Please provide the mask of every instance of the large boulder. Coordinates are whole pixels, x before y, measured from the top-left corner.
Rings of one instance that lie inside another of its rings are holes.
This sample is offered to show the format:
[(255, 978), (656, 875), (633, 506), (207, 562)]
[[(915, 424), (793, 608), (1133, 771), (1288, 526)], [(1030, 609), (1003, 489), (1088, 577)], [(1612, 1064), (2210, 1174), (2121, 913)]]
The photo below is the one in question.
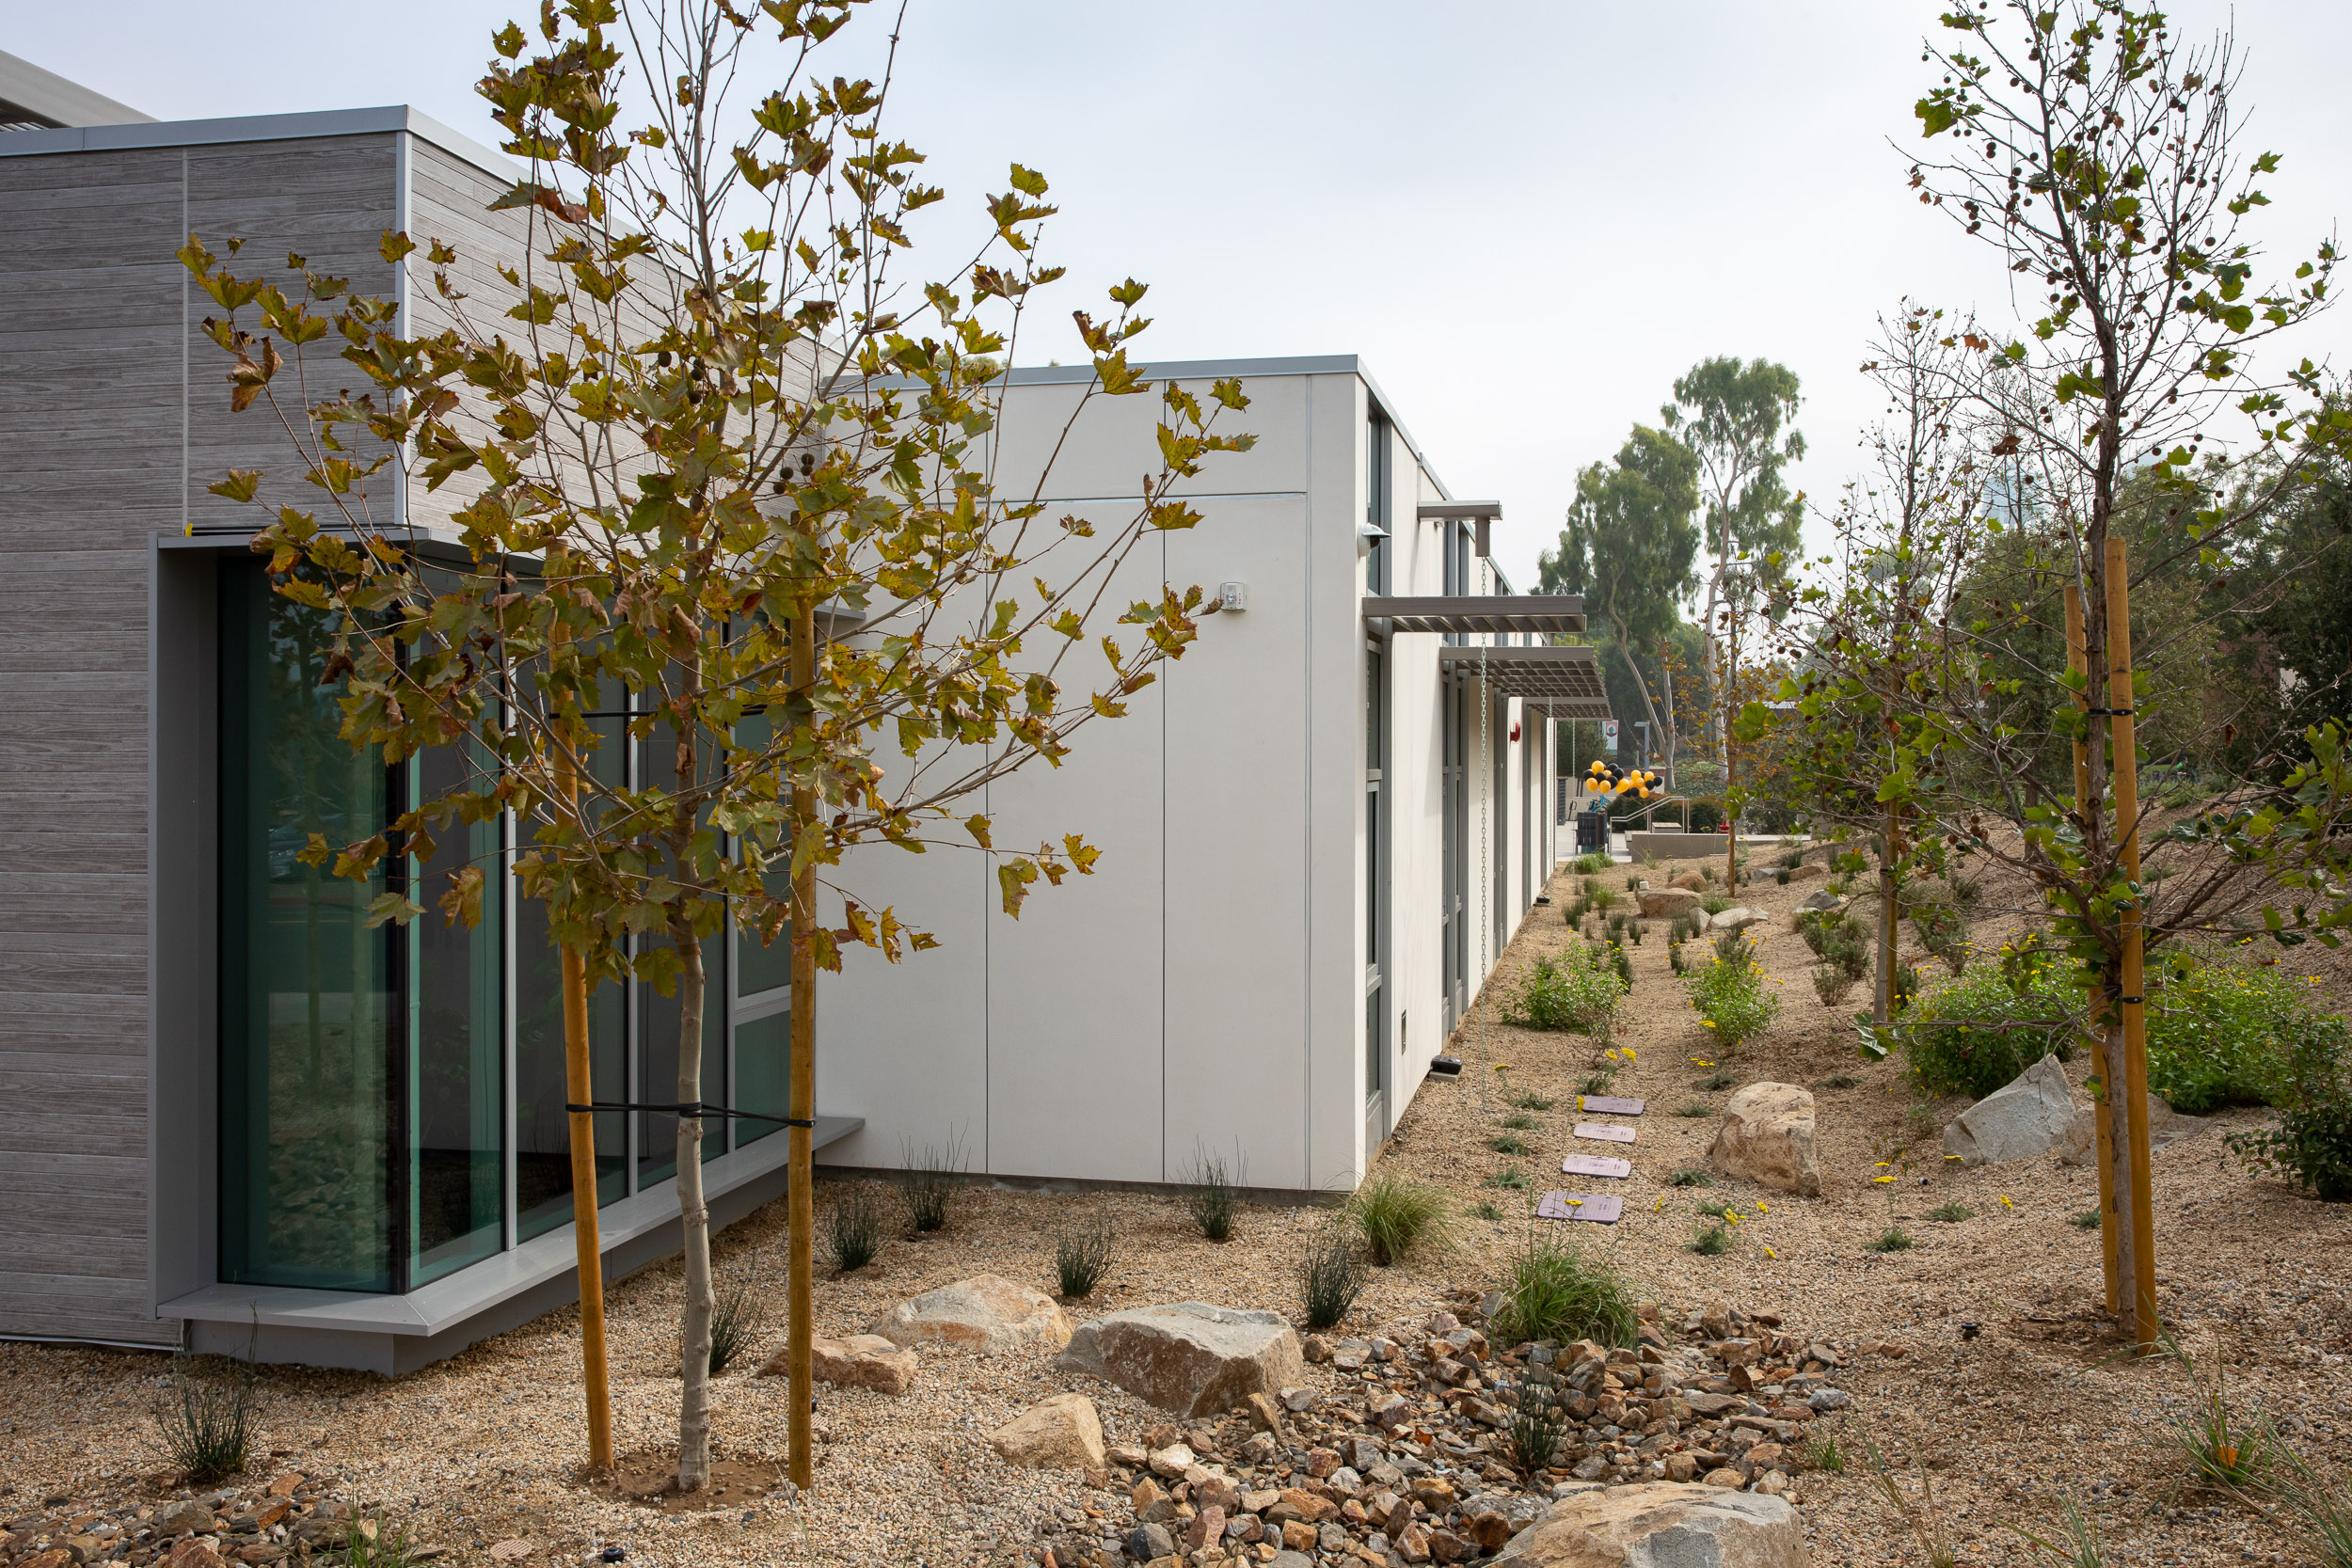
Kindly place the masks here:
[(1041, 1292), (993, 1275), (981, 1275), (951, 1283), (893, 1306), (873, 1326), (872, 1332), (902, 1347), (932, 1342), (992, 1354), (1037, 1343), (1057, 1348), (1069, 1342), (1073, 1328), (1056, 1302)]
[(1303, 1382), (1303, 1360), (1298, 1338), (1286, 1319), (1274, 1312), (1229, 1308), (1195, 1301), (1116, 1312), (1078, 1326), (1057, 1365), (1086, 1372), (1126, 1388), (1163, 1409), (1185, 1416), (1216, 1415), (1248, 1401), (1254, 1392), (1277, 1397), (1284, 1387)]
[(1791, 883), (1827, 879), (1829, 873), (1828, 866), (1813, 862), (1804, 862), (1788, 869)]
[(1833, 913), (1842, 911), (1847, 907), (1848, 899), (1824, 888), (1817, 890), (1805, 897), (1798, 907), (1800, 912), (1807, 911)]
[(1818, 1196), (1820, 1189), (1816, 1146), (1815, 1101), (1810, 1091), (1799, 1085), (1761, 1081), (1738, 1089), (1724, 1107), (1723, 1123), (1708, 1154), (1711, 1164), (1724, 1175), (1806, 1196)]
[[(2174, 1111), (2164, 1099), (2149, 1091), (2147, 1099), (2151, 1148), (2155, 1150), (2200, 1132), (2208, 1125), (2208, 1118), (2186, 1116)], [(2058, 1148), (2060, 1163), (2076, 1166), (2091, 1163), (2095, 1154), (2095, 1123), (2093, 1107), (2086, 1104), (2077, 1106), (2065, 1136)]]
[(2007, 1085), (1979, 1101), (1944, 1128), (1944, 1151), (1970, 1166), (2034, 1157), (2062, 1148), (2077, 1115), (2068, 1080), (2055, 1054), (2042, 1057)]
[(1554, 1504), (1534, 1526), (1514, 1536), (1493, 1560), (1492, 1568), (1804, 1568), (1808, 1561), (1801, 1514), (1782, 1497), (1702, 1484), (1655, 1482), (1584, 1492)]
[(1735, 906), (1718, 912), (1710, 917), (1708, 927), (1711, 930), (1722, 929), (1736, 932), (1764, 923), (1767, 918), (1763, 913), (1743, 906)]
[(1645, 887), (1637, 895), (1640, 914), (1645, 918), (1670, 919), (1676, 915), (1696, 912), (1700, 906), (1702, 895), (1697, 892), (1678, 886), (1659, 887)]
[(1067, 1393), (1048, 1398), (990, 1433), (987, 1441), (1001, 1457), (1015, 1465), (1034, 1468), (1102, 1469), (1105, 1457), (1099, 1414), (1092, 1401), (1083, 1394)]

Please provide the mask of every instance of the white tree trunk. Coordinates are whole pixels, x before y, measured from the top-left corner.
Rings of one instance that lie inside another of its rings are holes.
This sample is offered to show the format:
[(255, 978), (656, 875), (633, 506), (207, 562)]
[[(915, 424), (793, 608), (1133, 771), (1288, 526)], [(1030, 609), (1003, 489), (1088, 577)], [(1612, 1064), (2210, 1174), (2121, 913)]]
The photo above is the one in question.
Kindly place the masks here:
[[(685, 1296), (681, 1323), (681, 1400), (677, 1480), (681, 1492), (700, 1491), (709, 1482), (709, 1367), (714, 1303), (701, 1156), (702, 1118), (680, 1117), (677, 1123), (676, 1183), (682, 1221), (685, 1270)], [(701, 1101), (702, 1034), (706, 976), (699, 938), (690, 929), (673, 936), (682, 960), (677, 1093), (681, 1105)]]

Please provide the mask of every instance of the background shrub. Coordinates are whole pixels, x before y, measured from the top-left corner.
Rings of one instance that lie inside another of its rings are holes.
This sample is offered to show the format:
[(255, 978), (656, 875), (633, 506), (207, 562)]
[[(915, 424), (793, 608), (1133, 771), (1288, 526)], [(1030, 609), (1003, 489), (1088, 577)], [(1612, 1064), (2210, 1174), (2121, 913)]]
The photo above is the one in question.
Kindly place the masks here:
[(2344, 1019), (2310, 1018), (2299, 1022), (2272, 1091), (2284, 1111), (2279, 1128), (2231, 1134), (2231, 1146), (2257, 1164), (2273, 1168), (2329, 1202), (2352, 1201), (2352, 1033)]
[(1917, 1002), (1902, 1033), (1902, 1048), (1919, 1089), (1937, 1095), (1958, 1094), (1979, 1100), (2006, 1085), (2044, 1054), (2054, 1051), (2062, 1061), (2071, 1058), (2079, 1037), (2066, 1022), (2080, 1001), (2057, 957), (2044, 954), (2011, 975), (1980, 968), (1934, 989)]
[(2246, 967), (2185, 950), (2169, 953), (2152, 970), (2160, 982), (2150, 990), (2147, 1017), (2149, 1085), (2183, 1115), (2203, 1115), (2232, 1105), (2270, 1103), (2281, 1098), (2298, 1040), (2320, 1022), (2300, 1001), (2292, 979), (2270, 968)]
[(1505, 1021), (1518, 1026), (1584, 1033), (1605, 1040), (1613, 1029), (1616, 1015), (1629, 988), (1611, 958), (1597, 945), (1576, 947), (1558, 957), (1538, 958), (1526, 973), (1517, 990), (1505, 995)]
[(1707, 1022), (1713, 1049), (1727, 1053), (1763, 1033), (1779, 1010), (1778, 999), (1767, 991), (1763, 976), (1751, 958), (1745, 961), (1727, 960), (1720, 952), (1706, 963), (1692, 968), (1682, 976), (1693, 1007)]
[(1723, 805), (1720, 800), (1712, 799), (1695, 799), (1691, 801), (1689, 808), (1689, 827), (1692, 832), (1712, 832), (1720, 830), (1724, 820)]

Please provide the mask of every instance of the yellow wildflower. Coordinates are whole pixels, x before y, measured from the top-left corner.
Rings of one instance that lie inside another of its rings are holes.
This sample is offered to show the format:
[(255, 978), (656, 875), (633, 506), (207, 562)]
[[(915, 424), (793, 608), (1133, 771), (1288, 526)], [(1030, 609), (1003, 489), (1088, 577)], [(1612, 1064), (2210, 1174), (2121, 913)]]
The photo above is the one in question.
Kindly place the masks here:
[(1767, 1204), (1759, 1200), (1756, 1205), (1759, 1213), (1769, 1214), (1770, 1211)]
[(1872, 1179), (1875, 1184), (1884, 1184), (1894, 1182), (1897, 1178), (1891, 1174)]
[(1776, 1259), (1776, 1253), (1772, 1248), (1768, 1245), (1763, 1245), (1762, 1249), (1768, 1258)]

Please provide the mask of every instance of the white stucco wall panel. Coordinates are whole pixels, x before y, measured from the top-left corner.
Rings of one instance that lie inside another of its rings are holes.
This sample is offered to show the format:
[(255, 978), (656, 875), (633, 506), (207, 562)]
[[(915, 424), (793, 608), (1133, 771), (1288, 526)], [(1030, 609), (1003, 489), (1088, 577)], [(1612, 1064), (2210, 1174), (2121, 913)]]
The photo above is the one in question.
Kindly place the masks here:
[[(1082, 388), (1072, 384), (1012, 388), (993, 441), (994, 483), (1007, 499), (1031, 494), (1043, 472), (1043, 497), (1086, 499), (1136, 498), (1144, 477), (1164, 466), (1155, 433), (1165, 410), (1159, 390), (1112, 398), (1098, 393), (1081, 406)], [(1184, 493), (1208, 495), (1303, 491), (1307, 485), (1304, 414), (1306, 376), (1251, 378), (1245, 386), (1252, 406), (1240, 412), (1220, 412), (1215, 429), (1224, 434), (1252, 433), (1258, 440), (1248, 452), (1216, 452), (1204, 459), (1200, 475), (1178, 483)], [(1182, 382), (1208, 405), (1210, 382)]]
[(1168, 932), (1165, 1006), (1167, 1180), (1177, 1180), (1203, 1149), (1245, 1164), (1252, 1184), (1298, 1189), (1314, 1185), (1306, 1152), (1310, 1095), (1308, 787), (1308, 517), (1303, 497), (1211, 502), (1200, 527), (1166, 535), (1171, 581), (1248, 581), (1248, 610), (1205, 619), (1200, 639), (1165, 675), (1168, 752), (1165, 862)]

